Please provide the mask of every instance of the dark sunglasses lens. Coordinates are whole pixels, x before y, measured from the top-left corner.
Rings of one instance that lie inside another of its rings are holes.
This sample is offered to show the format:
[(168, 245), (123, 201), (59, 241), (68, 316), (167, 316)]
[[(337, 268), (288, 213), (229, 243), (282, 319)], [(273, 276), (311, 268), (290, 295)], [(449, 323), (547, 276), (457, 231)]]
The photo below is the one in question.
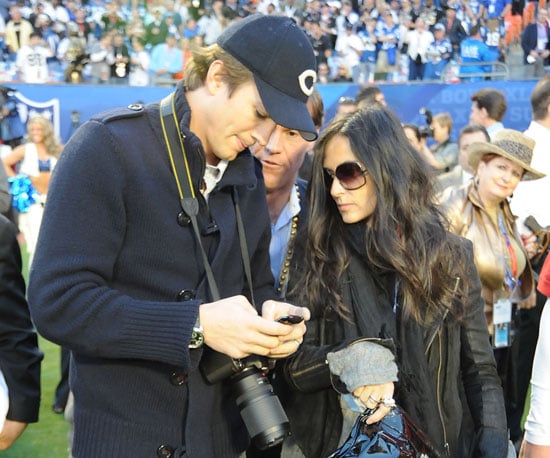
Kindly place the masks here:
[(357, 163), (343, 163), (336, 168), (335, 172), (335, 176), (346, 189), (352, 189), (360, 187), (365, 183), (365, 180), (363, 172), (360, 167)]

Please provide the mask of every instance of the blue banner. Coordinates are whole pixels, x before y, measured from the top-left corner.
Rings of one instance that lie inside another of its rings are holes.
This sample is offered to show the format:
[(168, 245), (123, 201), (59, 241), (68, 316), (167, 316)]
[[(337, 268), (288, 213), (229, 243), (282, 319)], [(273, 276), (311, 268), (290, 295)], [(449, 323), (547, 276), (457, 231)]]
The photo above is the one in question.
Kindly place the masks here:
[[(530, 94), (537, 81), (486, 81), (477, 83), (443, 84), (379, 84), (389, 106), (393, 109), (402, 122), (425, 125), (425, 117), (418, 112), (422, 107), (431, 110), (434, 115), (441, 112), (449, 112), (454, 122), (453, 137), (456, 139), (458, 133), (463, 126), (469, 123), (469, 116), (471, 105), (470, 96), (481, 88), (491, 87), (501, 90), (506, 94), (508, 109), (503, 122), (506, 127), (524, 131), (531, 121)], [(96, 86), (84, 85), (34, 85), (10, 84), (18, 93), (19, 100), (29, 108), (24, 110), (27, 114), (33, 110), (39, 111), (43, 108), (51, 111), (52, 119), (63, 142), (67, 141), (75, 127), (73, 112), (78, 112), (78, 121), (83, 122), (95, 114), (115, 107), (124, 106), (138, 102), (151, 102), (159, 100), (174, 89), (165, 87)], [(325, 123), (329, 122), (333, 117), (340, 97), (354, 97), (360, 86), (344, 84), (317, 85), (325, 104)]]

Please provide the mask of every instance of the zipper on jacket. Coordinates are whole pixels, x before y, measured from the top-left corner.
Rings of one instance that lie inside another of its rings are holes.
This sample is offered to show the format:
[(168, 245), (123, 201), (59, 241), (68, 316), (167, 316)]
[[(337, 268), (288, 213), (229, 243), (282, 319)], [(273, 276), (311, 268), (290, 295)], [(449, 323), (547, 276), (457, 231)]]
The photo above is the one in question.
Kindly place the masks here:
[(447, 434), (443, 417), (442, 410), (440, 392), (441, 372), (443, 363), (442, 360), (442, 350), (441, 333), (439, 330), (438, 334), (439, 350), (439, 361), (437, 375), (437, 381), (436, 394), (438, 411), (442, 428), (443, 429), (444, 449), (446, 456), (450, 456), (449, 453), (449, 445), (447, 439)]

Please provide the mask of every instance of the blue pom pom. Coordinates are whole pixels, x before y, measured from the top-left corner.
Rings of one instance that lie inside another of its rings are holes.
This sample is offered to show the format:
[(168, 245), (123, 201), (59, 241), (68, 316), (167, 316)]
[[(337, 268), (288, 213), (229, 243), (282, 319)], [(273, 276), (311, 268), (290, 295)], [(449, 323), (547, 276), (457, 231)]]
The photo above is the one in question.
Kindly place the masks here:
[(40, 193), (34, 188), (30, 179), (27, 175), (20, 174), (8, 179), (10, 186), (10, 193), (12, 196), (12, 206), (21, 213), (27, 212), (30, 206), (38, 200)]

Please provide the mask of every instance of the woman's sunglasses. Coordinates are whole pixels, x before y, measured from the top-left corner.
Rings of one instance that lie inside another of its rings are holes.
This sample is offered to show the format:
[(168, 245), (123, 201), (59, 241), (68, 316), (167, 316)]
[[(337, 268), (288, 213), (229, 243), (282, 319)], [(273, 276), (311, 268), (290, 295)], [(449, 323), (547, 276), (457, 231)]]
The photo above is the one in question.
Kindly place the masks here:
[(329, 190), (335, 177), (343, 188), (347, 190), (355, 190), (360, 188), (366, 184), (366, 178), (367, 170), (362, 169), (361, 164), (357, 162), (346, 162), (339, 165), (334, 172), (324, 168), (325, 176), (325, 184)]

